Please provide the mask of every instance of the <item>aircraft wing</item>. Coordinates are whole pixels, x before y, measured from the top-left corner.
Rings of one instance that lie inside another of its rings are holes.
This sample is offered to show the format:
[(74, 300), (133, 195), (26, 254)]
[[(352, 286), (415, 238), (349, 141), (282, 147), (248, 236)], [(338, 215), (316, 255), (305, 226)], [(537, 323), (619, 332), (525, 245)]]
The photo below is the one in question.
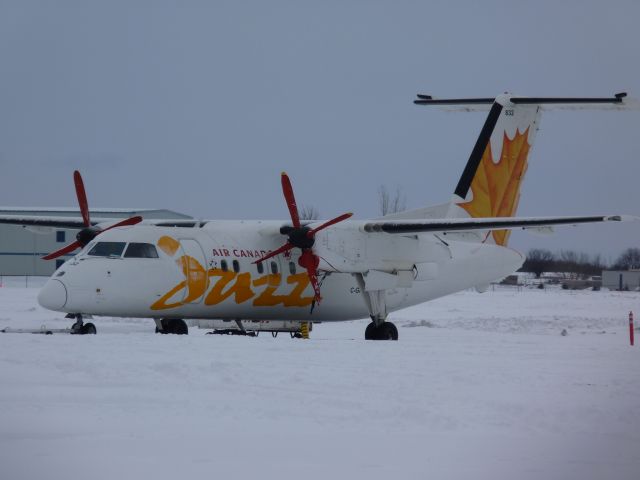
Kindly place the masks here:
[[(38, 215), (0, 215), (0, 224), (12, 224), (26, 226), (77, 229), (83, 229), (85, 226), (83, 220), (80, 216), (75, 217)], [(199, 226), (201, 222), (193, 219), (151, 219), (147, 220), (143, 220), (142, 224), (159, 226), (190, 227)], [(96, 220), (92, 219), (91, 224), (92, 226), (100, 224), (112, 224), (123, 220), (123, 218), (113, 218), (101, 217)]]
[(610, 215), (608, 216), (574, 216), (534, 217), (506, 217), (484, 218), (453, 218), (413, 220), (380, 221), (366, 222), (362, 228), (365, 232), (383, 232), (393, 234), (405, 234), (431, 232), (456, 232), (485, 230), (511, 230), (519, 228), (525, 229), (529, 228), (552, 227), (558, 225), (576, 225), (586, 223), (613, 222), (640, 220), (640, 218), (627, 215)]
[[(27, 226), (48, 227), (60, 228), (81, 229), (85, 227), (82, 217), (47, 216), (45, 215), (0, 215), (0, 224), (11, 224)], [(100, 222), (91, 221), (92, 226), (97, 224)], [(111, 219), (100, 219), (102, 224), (103, 221), (108, 221)], [(122, 219), (114, 219), (115, 222)]]

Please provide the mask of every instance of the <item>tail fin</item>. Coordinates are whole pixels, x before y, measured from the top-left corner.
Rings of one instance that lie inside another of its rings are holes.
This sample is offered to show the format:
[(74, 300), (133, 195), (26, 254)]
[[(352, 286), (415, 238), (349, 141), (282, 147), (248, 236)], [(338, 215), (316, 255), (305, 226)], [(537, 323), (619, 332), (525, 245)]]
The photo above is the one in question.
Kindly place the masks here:
[[(489, 109), (488, 115), (457, 185), (447, 213), (447, 217), (513, 217), (516, 213), (520, 197), (520, 190), (528, 165), (528, 157), (534, 142), (540, 119), (542, 109), (557, 108), (587, 108), (597, 104), (605, 108), (615, 108), (624, 105), (623, 99), (627, 94), (618, 94), (610, 98), (542, 98), (520, 97), (505, 94), (494, 98), (460, 99), (448, 99), (436, 100), (420, 94), (414, 103), (422, 105), (439, 105), (467, 111)], [(510, 230), (494, 230), (481, 240), (505, 246), (509, 240)]]

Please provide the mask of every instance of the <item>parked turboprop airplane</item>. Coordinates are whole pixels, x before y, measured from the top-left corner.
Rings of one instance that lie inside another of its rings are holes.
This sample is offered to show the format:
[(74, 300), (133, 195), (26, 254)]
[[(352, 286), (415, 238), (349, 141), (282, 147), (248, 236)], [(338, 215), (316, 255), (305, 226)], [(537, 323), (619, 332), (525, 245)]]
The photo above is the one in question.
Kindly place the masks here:
[(136, 216), (111, 225), (92, 222), (80, 173), (73, 173), (82, 219), (5, 215), (0, 218), (0, 223), (80, 228), (76, 242), (43, 258), (52, 259), (81, 247), (78, 254), (59, 268), (42, 289), (37, 299), (44, 308), (67, 313), (77, 319), (72, 329), (78, 333), (95, 333), (95, 325), (83, 322), (82, 315), (97, 315), (153, 318), (161, 333), (188, 333), (184, 319), (278, 319), (304, 322), (348, 320), (371, 317), (365, 332), (365, 339), (396, 340), (399, 332), (387, 318), (387, 313), (472, 287), (480, 289), (520, 268), (525, 257), (506, 246), (512, 228), (535, 229), (592, 222), (621, 221), (631, 217), (598, 215), (566, 217), (514, 217), (542, 109), (598, 107), (620, 109), (627, 106), (626, 93), (607, 98), (534, 98), (503, 94), (495, 98), (439, 99), (419, 94), (416, 105), (437, 105), (466, 110), (490, 110), (450, 202), (389, 215), (375, 220), (352, 220), (349, 212), (328, 221), (301, 221), (290, 180), (284, 172), (280, 180), (291, 219), (287, 221), (148, 221)]

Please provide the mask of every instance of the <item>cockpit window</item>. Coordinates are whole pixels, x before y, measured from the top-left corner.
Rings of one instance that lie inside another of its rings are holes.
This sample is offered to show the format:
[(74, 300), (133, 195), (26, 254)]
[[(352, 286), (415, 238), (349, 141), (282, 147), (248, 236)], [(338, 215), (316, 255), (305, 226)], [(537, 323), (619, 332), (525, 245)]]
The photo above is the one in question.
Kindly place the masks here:
[(125, 242), (98, 242), (94, 247), (89, 250), (88, 255), (92, 256), (111, 257), (120, 257), (123, 251), (125, 246)]
[(155, 246), (151, 244), (145, 243), (129, 243), (126, 251), (124, 255), (125, 258), (158, 258), (158, 254)]

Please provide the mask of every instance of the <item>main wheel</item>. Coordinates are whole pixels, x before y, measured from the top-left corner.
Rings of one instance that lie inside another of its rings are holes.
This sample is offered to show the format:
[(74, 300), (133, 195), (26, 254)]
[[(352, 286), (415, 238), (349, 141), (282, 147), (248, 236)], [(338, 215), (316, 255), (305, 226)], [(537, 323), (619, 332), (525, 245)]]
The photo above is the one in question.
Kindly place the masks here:
[(367, 327), (365, 331), (365, 340), (398, 340), (398, 331), (396, 327), (393, 323), (389, 322), (384, 322), (377, 327), (373, 321)]
[(379, 334), (378, 340), (398, 340), (398, 331), (396, 327), (393, 323), (389, 322), (385, 322), (378, 328)]
[(365, 334), (365, 340), (376, 340), (377, 338), (377, 328), (374, 322), (372, 322), (366, 327)]
[(156, 333), (184, 335), (188, 334), (188, 328), (186, 322), (181, 319), (162, 319), (161, 321), (162, 329), (158, 329), (156, 326)]

